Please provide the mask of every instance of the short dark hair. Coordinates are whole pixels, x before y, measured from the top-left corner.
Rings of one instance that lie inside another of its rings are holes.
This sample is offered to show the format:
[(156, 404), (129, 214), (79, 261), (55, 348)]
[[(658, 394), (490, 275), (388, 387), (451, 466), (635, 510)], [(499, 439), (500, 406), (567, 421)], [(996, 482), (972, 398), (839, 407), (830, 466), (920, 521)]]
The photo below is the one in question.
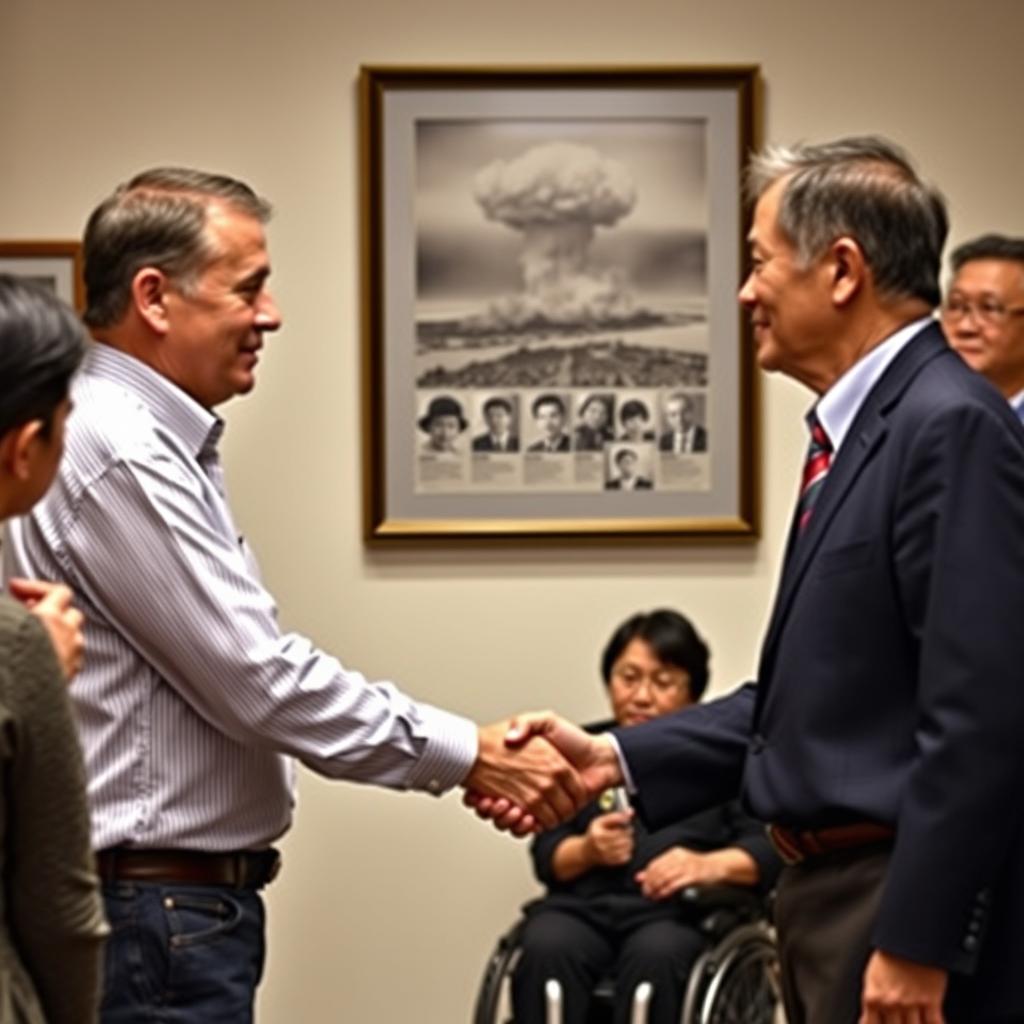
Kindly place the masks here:
[(601, 658), (601, 673), (606, 686), (610, 684), (612, 668), (630, 642), (637, 638), (647, 642), (658, 660), (684, 670), (689, 674), (691, 699), (695, 702), (699, 701), (706, 689), (709, 676), (709, 649), (687, 617), (671, 609), (658, 609), (651, 612), (636, 614), (619, 626), (606, 645)]
[(614, 460), (617, 466), (621, 464), (622, 460), (626, 457), (630, 457), (636, 461), (638, 458), (638, 453), (631, 448), (621, 448), (615, 453)]
[(1024, 267), (1024, 238), (1016, 238), (994, 233), (990, 233), (963, 243), (952, 251), (950, 259), (953, 271), (958, 272), (964, 264), (975, 260), (988, 259), (1001, 260), (1020, 263)]
[(513, 410), (511, 402), (506, 397), (495, 396), (486, 400), (483, 406), (484, 415), (493, 408), (503, 408), (511, 417)]
[(565, 415), (565, 406), (563, 400), (559, 395), (551, 393), (546, 393), (537, 397), (533, 402), (531, 406), (531, 414), (536, 417), (541, 406), (546, 404), (555, 405), (563, 416)]
[(620, 410), (620, 422), (624, 423), (630, 419), (641, 417), (645, 420), (649, 420), (649, 411), (645, 403), (635, 399), (625, 401)]
[(87, 306), (83, 320), (92, 327), (106, 327), (118, 322), (128, 307), (133, 279), (142, 267), (153, 266), (163, 271), (181, 287), (188, 289), (205, 266), (218, 254), (212, 252), (206, 232), (208, 206), (218, 200), (265, 223), (270, 219), (271, 206), (243, 182), (224, 175), (183, 168), (156, 168), (140, 173), (117, 189), (94, 210), (87, 223), (83, 245)]
[(67, 396), (70, 381), (85, 353), (86, 337), (83, 327), (71, 309), (46, 288), (14, 275), (0, 274), (0, 437), (12, 429), (34, 420), (43, 420), (45, 436), (49, 431), (56, 408)]

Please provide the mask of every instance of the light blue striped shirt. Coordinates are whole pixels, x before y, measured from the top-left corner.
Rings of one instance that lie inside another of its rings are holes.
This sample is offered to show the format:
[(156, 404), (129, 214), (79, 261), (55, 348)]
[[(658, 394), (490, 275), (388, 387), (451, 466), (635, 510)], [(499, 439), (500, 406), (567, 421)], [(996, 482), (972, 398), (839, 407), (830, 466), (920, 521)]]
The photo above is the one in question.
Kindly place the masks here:
[(86, 619), (86, 664), (70, 687), (88, 770), (94, 847), (186, 848), (213, 851), (263, 848), (289, 828), (293, 806), (293, 757), (324, 776), (440, 793), (462, 781), (477, 755), (476, 727), (468, 720), (408, 698), (390, 683), (371, 683), (298, 635), (279, 631), (274, 601), (262, 584), (250, 550), (238, 535), (223, 490), (217, 446), (224, 424), (156, 371), (106, 344), (95, 343), (73, 387), (74, 412), (69, 422), (65, 456), (53, 487), (29, 517), (10, 524), (4, 551), (4, 576), (24, 575), (68, 582)]

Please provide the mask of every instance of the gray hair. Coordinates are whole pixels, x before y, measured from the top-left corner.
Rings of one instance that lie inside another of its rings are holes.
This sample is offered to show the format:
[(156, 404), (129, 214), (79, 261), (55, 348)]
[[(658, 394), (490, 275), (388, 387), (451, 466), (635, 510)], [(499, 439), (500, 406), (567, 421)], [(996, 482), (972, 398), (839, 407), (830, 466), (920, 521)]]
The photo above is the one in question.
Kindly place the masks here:
[(990, 233), (964, 243), (954, 249), (951, 255), (951, 264), (954, 272), (959, 271), (963, 265), (974, 260), (989, 259), (1020, 263), (1024, 268), (1024, 238), (1016, 238), (993, 233)]
[(879, 291), (894, 298), (918, 297), (934, 307), (940, 302), (939, 272), (948, 223), (945, 200), (939, 191), (919, 177), (906, 154), (891, 142), (874, 136), (844, 138), (827, 144), (767, 148), (752, 159), (747, 176), (748, 195), (755, 201), (777, 180), (786, 178), (778, 212), (778, 225), (795, 246), (804, 265), (821, 256), (831, 243), (843, 236), (853, 237), (861, 248)]
[(159, 268), (182, 289), (190, 289), (203, 268), (216, 256), (205, 231), (209, 204), (218, 200), (266, 224), (272, 208), (247, 185), (228, 176), (181, 168), (157, 168), (143, 172), (120, 186), (94, 210), (86, 226), (83, 246), (87, 307), (83, 320), (92, 327), (106, 327), (118, 322), (128, 307), (133, 279), (139, 270), (148, 266)]

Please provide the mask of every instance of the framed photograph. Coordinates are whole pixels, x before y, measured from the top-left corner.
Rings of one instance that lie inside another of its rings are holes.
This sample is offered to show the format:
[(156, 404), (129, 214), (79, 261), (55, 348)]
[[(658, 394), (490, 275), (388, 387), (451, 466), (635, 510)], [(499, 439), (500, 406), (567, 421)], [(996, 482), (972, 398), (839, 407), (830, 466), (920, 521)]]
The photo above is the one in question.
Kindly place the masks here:
[(85, 298), (82, 268), (81, 246), (79, 241), (0, 241), (0, 273), (7, 273), (31, 279), (49, 288), (80, 313), (84, 311)]
[(364, 293), (364, 395), (365, 537), (371, 543), (483, 540), (612, 540), (682, 538), (752, 538), (758, 534), (758, 401), (752, 347), (736, 298), (746, 264), (742, 167), (759, 140), (759, 76), (756, 66), (696, 68), (363, 68), (361, 72)]

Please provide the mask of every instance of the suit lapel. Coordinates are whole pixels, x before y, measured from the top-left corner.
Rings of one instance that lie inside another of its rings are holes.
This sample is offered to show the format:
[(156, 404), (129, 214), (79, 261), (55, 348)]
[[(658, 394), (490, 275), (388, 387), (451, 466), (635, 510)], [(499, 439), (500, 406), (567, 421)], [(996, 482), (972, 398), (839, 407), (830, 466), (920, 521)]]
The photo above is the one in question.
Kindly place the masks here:
[(798, 536), (792, 531), (788, 542), (775, 603), (762, 649), (758, 678), (762, 686), (759, 697), (764, 698), (764, 685), (768, 682), (779, 636), (795, 597), (837, 512), (874, 454), (884, 443), (889, 430), (889, 418), (900, 399), (927, 362), (949, 349), (938, 325), (930, 325), (905, 346), (865, 398), (830, 468), (804, 533)]

